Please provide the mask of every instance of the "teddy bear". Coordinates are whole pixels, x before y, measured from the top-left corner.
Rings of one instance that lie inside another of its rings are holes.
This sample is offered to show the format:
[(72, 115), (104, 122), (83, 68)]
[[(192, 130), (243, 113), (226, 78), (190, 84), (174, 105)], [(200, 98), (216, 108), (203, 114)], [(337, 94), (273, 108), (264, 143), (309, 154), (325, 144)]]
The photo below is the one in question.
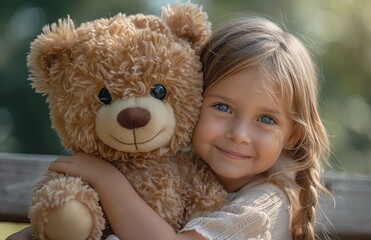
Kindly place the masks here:
[[(138, 194), (165, 220), (177, 231), (190, 219), (220, 208), (226, 202), (226, 193), (209, 167), (193, 153), (189, 151), (192, 133), (197, 120), (202, 99), (202, 76), (201, 65), (198, 53), (210, 35), (210, 23), (201, 7), (191, 3), (177, 3), (162, 8), (162, 17), (140, 14), (126, 15), (121, 13), (109, 18), (102, 18), (83, 23), (77, 28), (69, 16), (43, 28), (42, 33), (32, 42), (27, 60), (32, 85), (36, 92), (45, 96), (49, 107), (52, 126), (56, 131), (64, 147), (73, 153), (82, 152), (93, 155), (110, 162), (125, 175)], [(30, 221), (37, 239), (100, 239), (111, 231), (97, 194), (87, 183), (78, 178), (48, 170), (43, 178), (34, 187), (29, 212)]]

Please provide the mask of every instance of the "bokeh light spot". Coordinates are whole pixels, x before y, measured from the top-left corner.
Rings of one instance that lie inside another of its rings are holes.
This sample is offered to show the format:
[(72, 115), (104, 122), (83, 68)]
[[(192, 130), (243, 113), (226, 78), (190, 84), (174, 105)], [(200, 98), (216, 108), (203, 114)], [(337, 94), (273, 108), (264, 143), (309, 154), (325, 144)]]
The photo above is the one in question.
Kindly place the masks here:
[(45, 17), (44, 18), (44, 13), (42, 9), (38, 7), (24, 7), (15, 12), (12, 17), (10, 21), (10, 30), (13, 36), (17, 39), (23, 39), (28, 37), (34, 34), (35, 32), (40, 31), (40, 27), (43, 25)]

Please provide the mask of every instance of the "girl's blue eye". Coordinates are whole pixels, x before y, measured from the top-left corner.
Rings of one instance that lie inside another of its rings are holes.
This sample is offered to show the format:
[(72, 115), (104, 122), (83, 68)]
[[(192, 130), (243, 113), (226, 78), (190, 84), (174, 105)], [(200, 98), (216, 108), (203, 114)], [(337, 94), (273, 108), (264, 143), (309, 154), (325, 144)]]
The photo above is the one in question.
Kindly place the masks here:
[(230, 113), (231, 111), (230, 107), (228, 105), (219, 103), (212, 106), (218, 110), (218, 111)]
[(275, 124), (277, 123), (272, 117), (268, 116), (264, 116), (260, 117), (259, 121), (265, 124)]

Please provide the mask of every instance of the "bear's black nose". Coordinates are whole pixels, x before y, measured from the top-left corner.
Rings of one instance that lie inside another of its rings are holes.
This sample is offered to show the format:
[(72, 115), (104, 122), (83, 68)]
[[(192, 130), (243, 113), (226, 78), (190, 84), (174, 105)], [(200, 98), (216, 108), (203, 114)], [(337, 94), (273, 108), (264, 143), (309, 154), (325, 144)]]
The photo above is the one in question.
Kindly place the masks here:
[(118, 123), (123, 127), (129, 129), (139, 128), (145, 126), (149, 121), (151, 117), (150, 112), (147, 110), (142, 108), (136, 107), (138, 108), (127, 108), (123, 110), (118, 114), (117, 119)]

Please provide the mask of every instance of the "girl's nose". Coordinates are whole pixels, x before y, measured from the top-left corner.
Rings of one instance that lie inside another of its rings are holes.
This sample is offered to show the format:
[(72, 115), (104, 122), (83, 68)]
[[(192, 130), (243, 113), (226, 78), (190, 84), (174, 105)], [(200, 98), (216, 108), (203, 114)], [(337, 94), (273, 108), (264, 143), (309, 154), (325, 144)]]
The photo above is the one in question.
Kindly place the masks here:
[(246, 120), (240, 119), (236, 119), (230, 123), (230, 127), (229, 128), (226, 132), (226, 138), (236, 143), (241, 144), (251, 144), (251, 139), (252, 133), (251, 128), (247, 122)]

